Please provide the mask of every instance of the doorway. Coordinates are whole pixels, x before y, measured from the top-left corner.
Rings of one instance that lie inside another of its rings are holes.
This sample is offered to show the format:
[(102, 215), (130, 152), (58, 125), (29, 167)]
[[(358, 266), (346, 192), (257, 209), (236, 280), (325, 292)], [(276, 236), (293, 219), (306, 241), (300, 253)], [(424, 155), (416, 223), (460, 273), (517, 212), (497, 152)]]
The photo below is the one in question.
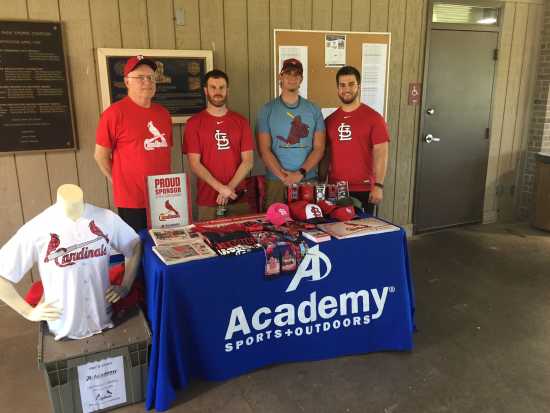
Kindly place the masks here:
[(456, 25), (432, 24), (425, 66), (425, 83), (419, 144), (414, 209), (413, 214), (414, 232), (420, 232), (463, 224), (481, 222), (483, 214), (483, 205), (489, 146), (491, 108), (498, 43), (498, 31), (454, 29)]

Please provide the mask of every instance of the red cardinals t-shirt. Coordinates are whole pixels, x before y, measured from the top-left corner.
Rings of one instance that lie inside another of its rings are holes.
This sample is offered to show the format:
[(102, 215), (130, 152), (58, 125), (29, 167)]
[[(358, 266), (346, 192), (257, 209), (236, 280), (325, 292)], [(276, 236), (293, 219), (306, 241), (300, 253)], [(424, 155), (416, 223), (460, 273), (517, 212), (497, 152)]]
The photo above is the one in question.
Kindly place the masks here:
[[(251, 129), (246, 118), (235, 112), (229, 111), (222, 117), (214, 116), (203, 110), (189, 120), (185, 128), (182, 148), (184, 153), (200, 154), (203, 166), (219, 181), (224, 184), (228, 184), (241, 163), (241, 152), (254, 150), (254, 146)], [(218, 193), (204, 181), (197, 179), (197, 205), (204, 206), (215, 206)]]
[[(374, 182), (373, 163), (373, 146), (390, 140), (386, 122), (380, 114), (366, 105), (361, 104), (359, 108), (351, 112), (345, 112), (340, 108), (326, 119), (327, 140), (330, 147), (331, 157), (329, 171), (329, 182), (333, 183), (342, 180), (348, 181), (350, 191), (370, 191), (371, 186)], [(370, 183), (365, 183), (366, 179)]]
[(96, 133), (96, 144), (112, 149), (112, 171), (114, 200), (115, 206), (126, 208), (146, 208), (146, 176), (171, 173), (172, 124), (170, 114), (163, 106), (153, 103), (150, 108), (143, 108), (132, 101), (129, 97), (125, 97), (105, 110), (101, 116)]

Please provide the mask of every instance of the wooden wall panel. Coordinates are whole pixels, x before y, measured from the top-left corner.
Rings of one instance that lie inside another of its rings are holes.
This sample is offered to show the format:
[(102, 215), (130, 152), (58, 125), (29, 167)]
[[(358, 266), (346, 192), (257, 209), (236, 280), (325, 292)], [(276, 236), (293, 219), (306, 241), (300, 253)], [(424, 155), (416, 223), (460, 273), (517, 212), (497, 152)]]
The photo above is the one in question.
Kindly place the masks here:
[[(270, 45), (269, 71), (270, 83), (273, 78), (274, 68), (273, 58), (274, 54), (273, 45), (273, 37), (274, 29), (291, 29), (292, 25), (291, 18), (292, 4), (291, 0), (281, 0), (279, 1), (271, 1), (269, 5), (269, 17), (270, 29), (269, 33), (270, 37), (269, 41)], [(274, 98), (274, 92), (273, 87), (269, 87), (270, 98)], [(255, 119), (251, 119), (251, 123), (255, 125)]]
[(176, 35), (176, 48), (184, 50), (193, 50), (200, 49), (201, 45), (201, 36), (199, 16), (199, 0), (174, 0), (174, 8), (176, 15), (179, 9), (183, 10), (184, 20), (184, 25), (175, 25)]
[[(270, 61), (273, 55), (269, 52), (272, 48), (270, 41), (270, 26), (269, 17), (270, 5), (268, 0), (256, 0), (249, 1), (247, 10), (248, 28), (248, 43), (249, 47), (248, 60), (249, 84), (250, 119), (252, 128), (254, 127), (257, 115), (260, 109), (271, 97), (270, 91), (272, 83), (272, 72), (270, 72)], [(263, 173), (264, 167), (261, 162), (255, 162), (253, 170), (253, 174), (258, 174)]]
[[(147, 5), (149, 36), (149, 46), (153, 49), (174, 49), (176, 46), (176, 35), (174, 17), (174, 5), (172, 0), (148, 0)], [(180, 125), (173, 125), (173, 143), (171, 164), (172, 163), (172, 172), (179, 172), (183, 171), (183, 162), (181, 150), (181, 136), (182, 130)]]
[(292, 4), (291, 23), (293, 29), (302, 30), (310, 30), (312, 26), (312, 4), (313, 0), (292, 0)]
[[(15, 159), (18, 176), (19, 189), (23, 210), (24, 222), (28, 221), (35, 216), (51, 205), (52, 201), (48, 177), (48, 168), (47, 166), (45, 152), (38, 153), (16, 154)], [(20, 7), (21, 13), (20, 18), (44, 19), (39, 9), (34, 9), (35, 3), (27, 5), (24, 11), (22, 6)], [(37, 275), (33, 269), (33, 279), (37, 278)], [(29, 14), (36, 10), (36, 14), (31, 15)]]
[(351, 17), (352, 7), (352, 0), (333, 0), (332, 27), (332, 31), (349, 31), (351, 28), (352, 15)]
[(525, 40), (528, 11), (528, 4), (518, 4), (516, 7), (516, 14), (512, 39), (506, 96), (499, 159), (497, 173), (499, 177), (499, 187), (502, 189), (498, 197), (498, 217), (499, 221), (508, 221), (512, 219), (514, 215), (514, 199), (513, 186), (515, 182), (515, 174), (513, 160), (515, 126), (518, 115), (518, 104), (520, 83), (523, 64), (523, 56), (525, 48)]
[(242, 62), (248, 62), (248, 44), (247, 31), (246, 0), (225, 0), (224, 9), (225, 45), (228, 52), (226, 55), (226, 72), (230, 80), (230, 84), (228, 104), (230, 108), (248, 118), (249, 116), (249, 89), (248, 70), (247, 66)]
[[(174, 0), (174, 6), (175, 14), (177, 14), (179, 9), (183, 9), (184, 21), (184, 25), (175, 25), (176, 45), (176, 49), (191, 50), (197, 50), (201, 48), (200, 22), (199, 17), (199, 0)], [(190, 180), (190, 186), (191, 198), (194, 202), (196, 195), (196, 178), (190, 172), (190, 168), (186, 156), (182, 156), (182, 170), (188, 173)], [(181, 146), (181, 141), (185, 126), (183, 125), (178, 128), (174, 128), (174, 139), (180, 141), (179, 145)], [(196, 207), (193, 212), (196, 213)]]
[(225, 71), (225, 50), (223, 18), (224, 9), (223, 4), (223, 0), (210, 0), (208, 1), (200, 1), (200, 20), (201, 48), (204, 49), (213, 50), (214, 60), (214, 67)]
[(399, 138), (398, 129), (400, 110), (402, 83), (401, 85), (403, 55), (406, 0), (390, 0), (389, 12), (392, 17), (389, 22), (389, 26), (387, 29), (391, 34), (390, 62), (389, 75), (388, 95), (387, 120), (390, 136), (388, 167), (385, 181), (384, 198), (379, 210), (379, 216), (392, 221), (394, 210), (395, 186), (395, 176), (397, 149)]
[(87, 0), (59, 0), (60, 17), (65, 29), (66, 49), (71, 77), (76, 125), (79, 141), (79, 149), (76, 154), (79, 182), (87, 202), (100, 207), (108, 208), (109, 204), (105, 180), (94, 160), (95, 140), (95, 132), (99, 116), (99, 108), (97, 92), (96, 67), (94, 56), (89, 4)]
[[(0, 241), (2, 245), (11, 238), (24, 222), (23, 209), (25, 206), (22, 202), (18, 180), (18, 173), (16, 163), (16, 156), (10, 155), (0, 156), (0, 194), (2, 202), (2, 206), (0, 209), (3, 218), (0, 233), (2, 237)], [(8, 20), (11, 19), (23, 19), (27, 18), (27, 5), (25, 0), (15, 0), (3, 5), (0, 9), (0, 18)], [(25, 294), (32, 283), (33, 277), (30, 271), (15, 287), (20, 294)]]
[(315, 0), (312, 13), (312, 30), (332, 30), (332, 14), (333, 4), (332, 0)]
[(491, 119), (489, 152), (485, 194), (484, 201), (484, 221), (492, 221), (497, 219), (497, 191), (498, 175), (497, 175), (504, 110), (508, 78), (508, 72), (515, 15), (516, 4), (512, 3), (506, 3), (504, 9), (502, 24), (502, 30), (499, 41), (499, 58), (497, 62)]
[(351, 20), (352, 18), (351, 29), (353, 31), (360, 31), (365, 32), (370, 30), (371, 0), (352, 0), (352, 13)]
[[(93, 45), (94, 52), (98, 48), (122, 48), (121, 31), (112, 28), (120, 28), (119, 4), (117, 0), (90, 0), (90, 11)], [(109, 202), (109, 207), (115, 212), (114, 198), (112, 186), (108, 180), (104, 177), (104, 184), (108, 194)], [(96, 71), (97, 94), (99, 111), (101, 114), (101, 106), (100, 101), (101, 91), (99, 79), (99, 75)]]
[(147, 9), (147, 5), (146, 0), (119, 0), (120, 34), (121, 32), (122, 47), (127, 48), (149, 48), (149, 41)]
[[(370, 31), (375, 32), (386, 32), (388, 25), (388, 18), (389, 6), (390, 2), (387, 0), (371, 0), (370, 25)], [(418, 31), (419, 27), (416, 28)]]
[(415, 106), (408, 106), (408, 83), (419, 81), (420, 77), (418, 61), (422, 52), (419, 48), (422, 35), (421, 30), (423, 19), (423, 0), (408, 0), (406, 7), (406, 25), (405, 29), (401, 95), (401, 107), (399, 117), (398, 136), (396, 162), (396, 173), (394, 207), (393, 222), (404, 225), (410, 223), (411, 209), (410, 191), (414, 181), (412, 174), (413, 163), (416, 159), (415, 132), (415, 120), (416, 113)]

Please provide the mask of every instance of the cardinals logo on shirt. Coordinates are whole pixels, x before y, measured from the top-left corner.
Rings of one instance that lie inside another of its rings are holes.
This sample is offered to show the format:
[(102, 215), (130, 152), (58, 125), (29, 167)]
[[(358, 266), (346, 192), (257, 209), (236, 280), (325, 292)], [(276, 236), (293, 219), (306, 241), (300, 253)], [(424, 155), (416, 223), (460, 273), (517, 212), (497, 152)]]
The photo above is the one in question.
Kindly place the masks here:
[(287, 113), (292, 119), (291, 123), (291, 127), (287, 138), (280, 136), (275, 137), (288, 145), (294, 145), (300, 143), (301, 139), (306, 138), (309, 133), (309, 126), (301, 121), (301, 117), (298, 115), (295, 116), (288, 112)]
[(221, 131), (217, 129), (214, 135), (217, 145), (217, 149), (220, 150), (225, 150), (230, 148), (229, 141), (227, 138), (227, 133), (221, 132)]
[(168, 147), (168, 144), (165, 137), (165, 133), (161, 133), (155, 126), (152, 121), (147, 122), (147, 127), (149, 131), (153, 136), (150, 138), (144, 140), (144, 149), (148, 152), (157, 148)]
[[(93, 239), (66, 247), (58, 248), (60, 244), (60, 239), (58, 235), (54, 233), (50, 233), (50, 239), (45, 256), (44, 262), (47, 263), (53, 260), (57, 266), (64, 267), (74, 265), (76, 261), (102, 256), (107, 255), (107, 250), (104, 244), (95, 249), (89, 248), (87, 246), (103, 239), (109, 244), (109, 239), (92, 219), (88, 226), (92, 234), (97, 235)], [(72, 252), (79, 249), (81, 250), (77, 252)]]
[(340, 141), (348, 141), (352, 139), (352, 137), (351, 126), (343, 122), (337, 128), (338, 132), (338, 136)]

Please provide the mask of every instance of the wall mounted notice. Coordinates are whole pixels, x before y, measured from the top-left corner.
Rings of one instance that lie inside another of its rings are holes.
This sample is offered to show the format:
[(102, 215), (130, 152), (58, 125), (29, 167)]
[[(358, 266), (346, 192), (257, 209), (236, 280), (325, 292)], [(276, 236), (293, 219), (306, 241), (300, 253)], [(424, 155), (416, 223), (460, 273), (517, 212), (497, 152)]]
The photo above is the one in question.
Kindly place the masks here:
[(385, 93), (387, 68), (386, 64), (387, 60), (387, 51), (388, 47), (386, 44), (362, 43), (362, 66), (361, 75), (362, 79), (361, 86), (361, 101), (375, 110), (385, 117)]
[(78, 377), (81, 400), (82, 412), (87, 413), (126, 403), (127, 399), (124, 372), (123, 356), (118, 356), (93, 362), (78, 366)]
[(325, 67), (338, 66), (344, 66), (346, 63), (346, 35), (340, 34), (325, 34)]
[[(301, 97), (307, 98), (308, 88), (308, 46), (279, 46), (279, 65), (278, 69), (277, 74), (280, 73), (281, 68), (283, 63), (286, 59), (293, 58), (297, 59), (302, 63), (303, 69), (303, 80), (301, 84), (299, 93)], [(277, 95), (280, 95), (281, 91), (280, 87), (278, 87), (279, 82), (277, 80), (276, 85), (277, 85), (276, 92)]]
[(63, 48), (61, 24), (56, 22), (0, 21), (0, 153), (24, 151), (76, 149), (76, 145), (70, 101), (68, 82)]

